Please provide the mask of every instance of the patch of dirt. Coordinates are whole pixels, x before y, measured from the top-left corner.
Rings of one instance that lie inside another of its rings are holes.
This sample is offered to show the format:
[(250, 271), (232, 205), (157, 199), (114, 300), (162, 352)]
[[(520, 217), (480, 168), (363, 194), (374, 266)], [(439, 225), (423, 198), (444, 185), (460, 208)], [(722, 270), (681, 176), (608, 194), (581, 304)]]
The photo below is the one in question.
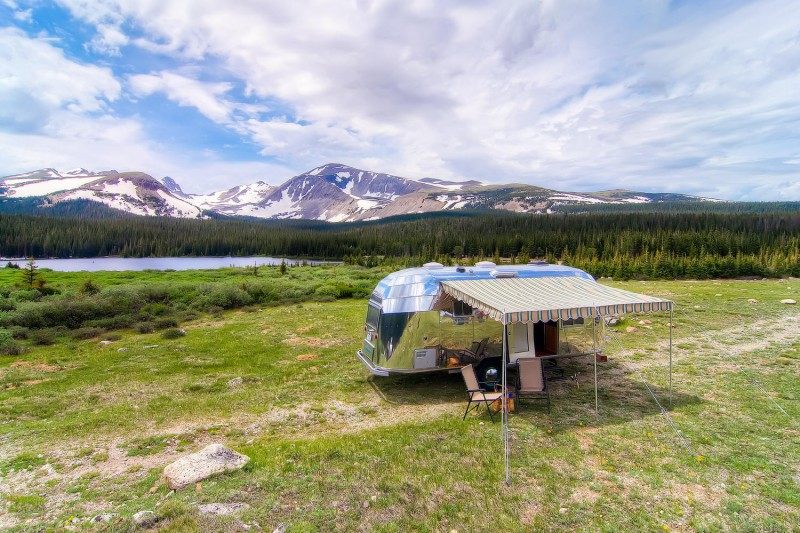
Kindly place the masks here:
[(541, 507), (538, 502), (532, 501), (524, 504), (520, 513), (520, 520), (522, 524), (528, 526), (532, 525), (536, 517), (541, 513)]
[(669, 493), (690, 503), (697, 502), (707, 509), (715, 509), (720, 506), (722, 497), (724, 496), (724, 490), (718, 487), (709, 487), (695, 483), (681, 483), (673, 482)]
[(593, 434), (596, 433), (596, 428), (580, 428), (575, 431), (575, 436), (582, 451), (587, 452), (590, 450), (593, 443)]
[(301, 361), (310, 361), (316, 359), (317, 359), (317, 355), (313, 353), (304, 353), (306, 354), (297, 355), (296, 360)]
[(57, 372), (63, 370), (63, 368), (59, 366), (46, 363), (42, 362), (36, 363), (33, 362), (20, 360), (14, 362), (9, 365), (12, 368), (26, 368), (31, 369), (42, 372)]
[(577, 503), (581, 503), (594, 504), (598, 500), (600, 495), (596, 492), (584, 486), (580, 486), (574, 490), (571, 496), (572, 500)]
[(351, 341), (348, 339), (339, 339), (331, 337), (298, 336), (290, 333), (282, 342), (289, 346), (305, 346), (317, 348), (329, 348), (346, 345)]

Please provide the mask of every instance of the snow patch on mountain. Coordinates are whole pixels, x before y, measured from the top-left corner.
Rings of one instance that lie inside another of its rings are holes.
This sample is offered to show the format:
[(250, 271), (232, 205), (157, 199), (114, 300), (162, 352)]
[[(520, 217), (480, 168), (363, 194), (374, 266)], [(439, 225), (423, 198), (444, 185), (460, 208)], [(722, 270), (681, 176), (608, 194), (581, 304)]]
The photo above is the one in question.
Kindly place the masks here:
[(97, 180), (96, 176), (75, 177), (56, 179), (45, 179), (29, 181), (14, 187), (7, 196), (18, 198), (44, 196), (58, 192), (77, 188)]

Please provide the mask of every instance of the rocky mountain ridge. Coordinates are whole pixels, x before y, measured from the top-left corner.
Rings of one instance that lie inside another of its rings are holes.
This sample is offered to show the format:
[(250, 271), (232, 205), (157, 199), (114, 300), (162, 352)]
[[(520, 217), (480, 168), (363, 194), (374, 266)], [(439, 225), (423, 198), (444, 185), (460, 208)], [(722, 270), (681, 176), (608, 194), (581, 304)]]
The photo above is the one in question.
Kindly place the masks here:
[(429, 178), (415, 180), (388, 174), (363, 170), (336, 163), (329, 163), (293, 177), (276, 186), (260, 181), (208, 194), (189, 194), (171, 177), (156, 178), (141, 172), (119, 172), (115, 170), (92, 172), (82, 168), (64, 172), (49, 168), (0, 178), (0, 198), (41, 198), (42, 205), (50, 205), (69, 200), (88, 200), (136, 215), (200, 218), (214, 214), (285, 219), (311, 219), (335, 222), (377, 219), (395, 215), (462, 209), (496, 209), (532, 213), (548, 213), (560, 205), (652, 203), (671, 201), (703, 201), (707, 199), (672, 193), (639, 193), (620, 189), (593, 193), (564, 192), (525, 184), (487, 185), (479, 181), (454, 181)]

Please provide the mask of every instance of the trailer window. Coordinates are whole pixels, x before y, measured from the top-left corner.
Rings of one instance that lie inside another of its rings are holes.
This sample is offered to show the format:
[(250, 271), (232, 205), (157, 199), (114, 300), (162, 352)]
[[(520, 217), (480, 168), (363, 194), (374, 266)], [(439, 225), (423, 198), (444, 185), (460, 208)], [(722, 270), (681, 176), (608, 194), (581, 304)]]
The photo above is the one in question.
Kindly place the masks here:
[(413, 313), (385, 313), (381, 315), (380, 330), (380, 342), (383, 347), (383, 353), (386, 354), (387, 360), (391, 357), (394, 350), (398, 345), (405, 330), (409, 320)]
[(378, 325), (380, 314), (380, 309), (372, 305), (368, 305), (368, 309), (366, 319), (366, 323), (370, 326), (377, 331), (378, 329)]

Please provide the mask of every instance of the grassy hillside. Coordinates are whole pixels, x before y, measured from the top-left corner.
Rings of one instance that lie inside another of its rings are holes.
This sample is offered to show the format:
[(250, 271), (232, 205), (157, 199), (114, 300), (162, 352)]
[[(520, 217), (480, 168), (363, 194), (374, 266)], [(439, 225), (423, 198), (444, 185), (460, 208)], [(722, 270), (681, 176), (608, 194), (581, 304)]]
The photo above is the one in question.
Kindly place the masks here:
[[(19, 530), (71, 527), (120, 531), (132, 528), (132, 513), (154, 509), (164, 531), (232, 530), (255, 523), (268, 532), (282, 523), (291, 531), (369, 530), (402, 531), (589, 529), (594, 530), (716, 530), (791, 531), (800, 523), (800, 451), (797, 376), (800, 371), (800, 322), (797, 308), (778, 303), (782, 298), (800, 299), (800, 281), (614, 282), (614, 286), (675, 299), (678, 309), (675, 319), (675, 394), (671, 417), (683, 437), (675, 433), (648, 393), (646, 383), (664, 400), (666, 396), (666, 316), (630, 317), (608, 332), (608, 363), (599, 365), (601, 416), (594, 416), (590, 366), (576, 362), (571, 371), (580, 372), (580, 385), (554, 384), (552, 412), (531, 403), (512, 416), (512, 486), (502, 486), (500, 426), (484, 415), (461, 418), (465, 404), (464, 386), (458, 376), (393, 379), (371, 379), (354, 356), (362, 338), (365, 301), (359, 298), (275, 306), (253, 305), (213, 316), (203, 312), (185, 325), (186, 335), (172, 339), (126, 330), (113, 342), (60, 338), (51, 346), (31, 347), (23, 356), (0, 356), (0, 528)], [(171, 493), (160, 478), (163, 466), (211, 442), (222, 442), (253, 458), (245, 470)], [(226, 518), (198, 514), (196, 504), (208, 502), (244, 502), (250, 507)], [(67, 289), (81, 284), (81, 274), (58, 274), (52, 281)], [(169, 273), (175, 283), (194, 278), (205, 281), (215, 273)], [(114, 513), (113, 522), (92, 526), (87, 520), (102, 512)], [(103, 282), (126, 286), (121, 274), (104, 274)]]

